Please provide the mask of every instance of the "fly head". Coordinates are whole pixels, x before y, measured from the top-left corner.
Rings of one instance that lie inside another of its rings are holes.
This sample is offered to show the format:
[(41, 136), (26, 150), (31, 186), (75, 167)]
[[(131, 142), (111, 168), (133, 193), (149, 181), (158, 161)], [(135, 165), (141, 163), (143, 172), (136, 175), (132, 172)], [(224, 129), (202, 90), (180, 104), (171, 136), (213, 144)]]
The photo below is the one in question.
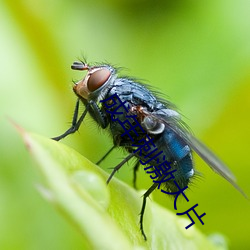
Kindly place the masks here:
[(77, 70), (87, 70), (87, 73), (85, 77), (74, 85), (73, 89), (75, 93), (80, 99), (89, 100), (97, 99), (104, 88), (105, 86), (109, 85), (112, 81), (115, 75), (115, 69), (112, 67), (108, 65), (94, 66), (89, 66), (88, 64), (81, 62), (74, 62), (71, 67), (72, 69)]

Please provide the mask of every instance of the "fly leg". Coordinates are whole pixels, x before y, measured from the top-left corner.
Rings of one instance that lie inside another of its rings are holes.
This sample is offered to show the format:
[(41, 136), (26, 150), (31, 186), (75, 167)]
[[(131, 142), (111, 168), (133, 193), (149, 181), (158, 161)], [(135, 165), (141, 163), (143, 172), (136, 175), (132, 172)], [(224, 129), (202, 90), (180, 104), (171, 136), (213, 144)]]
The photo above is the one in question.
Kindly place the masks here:
[(96, 103), (92, 100), (90, 100), (88, 104), (89, 104), (90, 108), (89, 107), (89, 112), (91, 115), (102, 128), (105, 129), (108, 125), (107, 117), (106, 117), (105, 113), (103, 113)]
[[(115, 173), (116, 172), (121, 168), (123, 164), (127, 162), (132, 156), (130, 157), (131, 153), (129, 156), (124, 159), (121, 163), (114, 168), (112, 174), (111, 172), (111, 176), (110, 176), (108, 181), (106, 182), (109, 183)], [(139, 160), (138, 160), (135, 165), (133, 169), (133, 185), (136, 190), (136, 182), (137, 176), (136, 176), (138, 169), (140, 165), (140, 164)], [(100, 160), (96, 163), (97, 165), (101, 163), (112, 151), (115, 147), (114, 145)]]
[(135, 165), (133, 169), (133, 186), (136, 190), (137, 189), (136, 186), (137, 172), (140, 165), (140, 161), (138, 160)]
[(77, 131), (79, 128), (81, 124), (89, 109), (89, 105), (86, 106), (86, 108), (80, 117), (78, 121), (77, 122), (78, 117), (79, 107), (79, 98), (76, 103), (71, 127), (64, 133), (62, 135), (52, 138), (54, 140), (58, 141), (62, 139), (70, 134), (71, 134)]
[(143, 197), (143, 201), (141, 210), (140, 215), (140, 229), (145, 241), (147, 240), (147, 238), (143, 228), (143, 219), (146, 206), (146, 200), (148, 196), (152, 193), (159, 184), (158, 183), (154, 183), (146, 192), (147, 193), (144, 193)]
[(99, 161), (95, 164), (98, 165), (111, 153), (115, 147), (116, 146), (112, 146), (112, 147)]
[(109, 184), (109, 183), (116, 172), (127, 162), (134, 156), (134, 153), (129, 154), (121, 163), (120, 163), (114, 168), (107, 181), (107, 184)]

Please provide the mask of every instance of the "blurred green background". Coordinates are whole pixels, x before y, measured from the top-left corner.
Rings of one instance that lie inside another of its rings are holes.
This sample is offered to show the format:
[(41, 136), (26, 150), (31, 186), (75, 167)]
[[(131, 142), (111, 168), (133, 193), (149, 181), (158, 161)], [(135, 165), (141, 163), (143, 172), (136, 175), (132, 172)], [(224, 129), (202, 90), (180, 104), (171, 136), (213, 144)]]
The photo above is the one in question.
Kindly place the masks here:
[[(76, 99), (72, 91), (72, 81), (82, 78), (82, 73), (70, 70), (71, 63), (82, 55), (86, 56), (89, 62), (107, 61), (118, 66), (125, 66), (124, 74), (138, 77), (145, 80), (166, 95), (177, 105), (194, 133), (202, 140), (228, 164), (237, 177), (240, 186), (250, 197), (249, 173), (249, 150), (250, 132), (249, 128), (250, 90), (250, 1), (244, 0), (197, 1), (191, 0), (162, 1), (130, 0), (77, 1), (40, 0), (34, 1), (0, 1), (0, 8), (0, 171), (0, 249), (81, 249), (82, 237), (58, 212), (39, 195), (34, 186), (39, 182), (39, 176), (18, 134), (8, 120), (8, 116), (26, 129), (50, 137), (59, 135), (69, 127)], [(199, 213), (206, 212), (203, 226), (197, 222), (197, 226), (207, 235), (218, 231), (228, 239), (231, 249), (250, 249), (250, 203), (229, 184), (209, 169), (201, 160), (196, 157), (196, 167), (203, 177), (197, 178), (187, 195), (194, 204), (199, 203)], [(92, 121), (88, 118), (81, 127), (80, 131), (62, 141), (95, 162), (111, 147), (111, 141), (105, 132), (98, 130)], [(117, 149), (102, 165), (107, 171), (122, 159), (123, 153)], [(155, 192), (153, 199), (174, 212), (173, 201), (160, 192)], [(132, 164), (121, 169), (117, 177), (130, 184), (132, 183)], [(139, 175), (139, 187), (146, 189), (151, 183), (151, 179), (141, 169)], [(185, 206), (185, 201), (178, 200), (178, 209)]]

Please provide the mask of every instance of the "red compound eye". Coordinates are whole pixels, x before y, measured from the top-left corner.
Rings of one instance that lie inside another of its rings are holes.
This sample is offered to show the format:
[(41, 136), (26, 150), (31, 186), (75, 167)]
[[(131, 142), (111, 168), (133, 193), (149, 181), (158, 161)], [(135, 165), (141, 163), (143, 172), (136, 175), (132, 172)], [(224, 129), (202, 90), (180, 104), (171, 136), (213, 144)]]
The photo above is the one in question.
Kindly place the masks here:
[(103, 68), (103, 69), (98, 70), (93, 73), (90, 75), (88, 80), (87, 85), (89, 91), (92, 92), (98, 89), (99, 88), (107, 81), (110, 76), (111, 72), (107, 69)]

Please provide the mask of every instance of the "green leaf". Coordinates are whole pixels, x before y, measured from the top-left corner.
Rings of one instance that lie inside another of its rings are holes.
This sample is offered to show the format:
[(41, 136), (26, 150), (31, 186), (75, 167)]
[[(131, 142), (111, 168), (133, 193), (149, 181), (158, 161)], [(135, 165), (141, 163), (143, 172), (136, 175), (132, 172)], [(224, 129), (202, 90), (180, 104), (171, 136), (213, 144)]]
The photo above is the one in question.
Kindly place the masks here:
[(185, 228), (191, 221), (179, 217), (148, 199), (144, 220), (144, 227), (148, 240), (145, 242), (139, 229), (139, 214), (141, 207), (142, 201), (141, 197), (143, 193), (135, 190), (115, 178), (113, 178), (108, 186), (106, 184), (108, 174), (74, 150), (56, 141), (23, 131), (19, 128), (25, 143), (30, 153), (38, 164), (39, 169), (43, 175), (46, 187), (40, 185), (39, 190), (47, 200), (53, 204), (81, 233), (85, 244), (82, 249), (102, 249), (113, 250), (147, 249), (225, 249), (225, 245), (215, 245), (204, 235), (193, 226), (187, 230)]

